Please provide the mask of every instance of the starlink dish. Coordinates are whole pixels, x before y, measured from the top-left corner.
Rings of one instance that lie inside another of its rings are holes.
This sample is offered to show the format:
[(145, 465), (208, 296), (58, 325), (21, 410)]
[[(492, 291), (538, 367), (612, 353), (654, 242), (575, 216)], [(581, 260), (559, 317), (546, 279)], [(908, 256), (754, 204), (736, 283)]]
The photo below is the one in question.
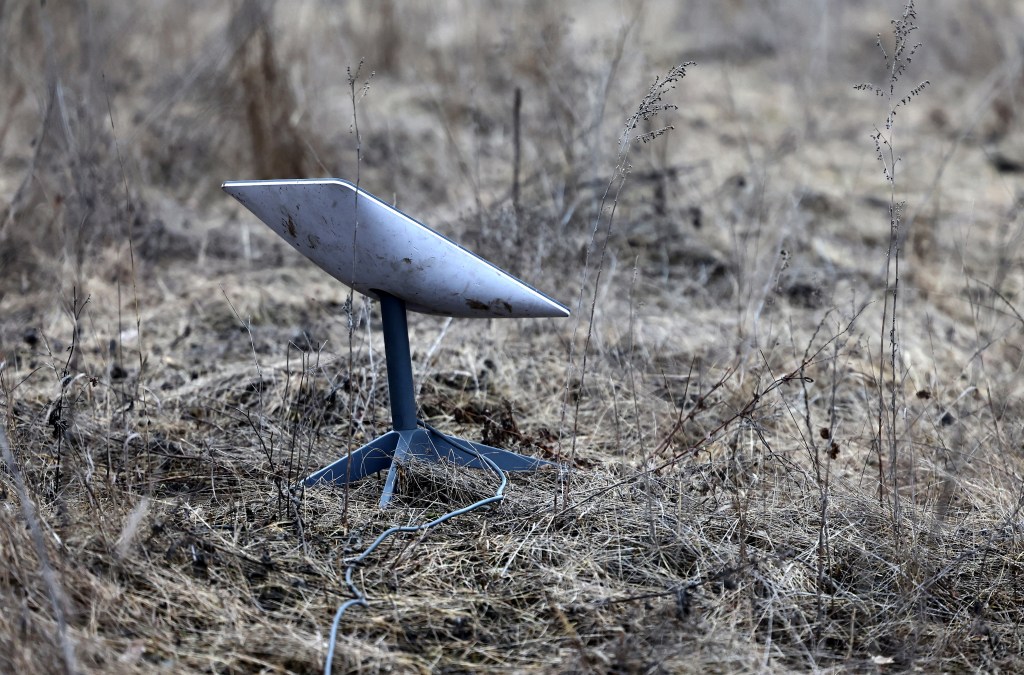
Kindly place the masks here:
[(305, 479), (307, 487), (321, 481), (347, 483), (388, 468), (380, 506), (385, 507), (392, 497), (399, 464), (411, 458), (429, 461), (446, 460), (462, 466), (484, 468), (491, 464), (505, 471), (527, 471), (555, 464), (497, 448), (449, 437), (417, 420), (407, 325), (407, 310), (444, 316), (482, 318), (566, 317), (570, 313), (565, 306), (347, 181), (332, 179), (229, 181), (222, 186), (291, 245), (339, 281), (380, 301), (393, 429)]
[(408, 310), (435, 315), (474, 318), (510, 318), (567, 317), (570, 310), (551, 298), (346, 180), (330, 179), (227, 181), (222, 186), (286, 241), (337, 280), (374, 299), (382, 291), (404, 300)]

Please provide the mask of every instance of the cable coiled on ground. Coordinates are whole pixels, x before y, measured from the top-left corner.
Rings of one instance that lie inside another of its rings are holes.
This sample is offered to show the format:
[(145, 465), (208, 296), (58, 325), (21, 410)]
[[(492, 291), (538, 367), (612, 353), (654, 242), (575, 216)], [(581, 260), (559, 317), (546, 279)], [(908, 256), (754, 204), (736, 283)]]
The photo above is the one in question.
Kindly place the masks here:
[(507, 477), (496, 464), (471, 445), (446, 435), (423, 421), (417, 423), (428, 431), (473, 454), (483, 463), (487, 465), (502, 480), (494, 495), (478, 501), (470, 505), (454, 510), (428, 522), (409, 526), (396, 526), (383, 531), (362, 553), (348, 561), (344, 576), (346, 585), (354, 597), (344, 602), (339, 606), (332, 623), (324, 671), (325, 675), (331, 675), (333, 660), (337, 639), (337, 633), (342, 617), (349, 608), (356, 606), (368, 607), (367, 596), (357, 587), (352, 577), (355, 570), (378, 546), (391, 536), (401, 533), (415, 533), (430, 529), (451, 519), (504, 499), (504, 492), (507, 485)]

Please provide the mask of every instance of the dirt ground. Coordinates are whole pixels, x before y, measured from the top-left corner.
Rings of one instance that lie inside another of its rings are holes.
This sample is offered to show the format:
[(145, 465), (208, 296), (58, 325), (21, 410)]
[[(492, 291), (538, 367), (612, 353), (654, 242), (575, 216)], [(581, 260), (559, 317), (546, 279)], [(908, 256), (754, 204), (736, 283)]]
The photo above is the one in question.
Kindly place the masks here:
[[(0, 536), (0, 672), (320, 672), (330, 654), (335, 672), (558, 673), (1022, 671), (1024, 593), (1024, 256), (1024, 7), (1011, 0), (934, 0), (909, 13), (895, 1), (402, 2), (51, 3), (0, 2)], [(564, 464), (572, 469), (510, 476), (505, 500), (417, 533), (394, 536), (356, 567), (350, 563), (387, 527), (419, 524), (493, 494), (499, 481), (492, 473), (416, 464), (403, 468), (395, 504), (377, 509), (383, 476), (340, 487), (299, 488), (301, 477), (390, 428), (378, 309), (315, 267), (218, 188), (224, 180), (318, 176), (346, 177), (571, 307), (570, 319), (460, 321), (412, 314), (410, 328), (420, 417), (442, 430)], [(368, 602), (342, 615), (333, 651), (328, 638), (337, 608), (351, 597), (346, 570)]]

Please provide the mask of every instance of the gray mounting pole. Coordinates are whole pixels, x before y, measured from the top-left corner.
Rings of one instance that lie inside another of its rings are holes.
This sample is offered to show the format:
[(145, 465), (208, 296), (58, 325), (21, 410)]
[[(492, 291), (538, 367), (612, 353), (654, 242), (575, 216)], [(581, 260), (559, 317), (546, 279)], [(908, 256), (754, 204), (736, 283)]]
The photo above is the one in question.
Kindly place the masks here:
[(406, 305), (403, 300), (384, 292), (378, 291), (381, 310), (385, 348), (386, 365), (393, 427), (395, 431), (409, 431), (417, 429), (417, 420), (411, 357), (408, 335)]

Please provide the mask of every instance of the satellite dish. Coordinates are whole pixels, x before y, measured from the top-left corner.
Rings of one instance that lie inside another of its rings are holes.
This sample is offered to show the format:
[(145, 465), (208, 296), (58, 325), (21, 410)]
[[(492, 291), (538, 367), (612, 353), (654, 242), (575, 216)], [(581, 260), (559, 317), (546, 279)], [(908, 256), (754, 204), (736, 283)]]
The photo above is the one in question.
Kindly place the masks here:
[(532, 287), (349, 182), (333, 179), (250, 181), (228, 181), (222, 188), (241, 202), (287, 242), (335, 278), (359, 292), (378, 300), (380, 291), (404, 300), (408, 310), (444, 316), (478, 318), (567, 317), (568, 309)]
[(443, 316), (484, 318), (567, 317), (568, 308), (440, 234), (345, 180), (313, 179), (226, 182), (221, 186), (290, 244), (339, 281), (380, 302), (382, 318), (393, 429), (305, 479), (307, 487), (322, 481), (347, 483), (384, 469), (389, 470), (379, 505), (383, 508), (390, 502), (399, 463), (410, 457), (428, 461), (448, 460), (464, 467), (487, 468), (485, 458), (506, 471), (527, 471), (555, 464), (500, 449), (447, 436), (425, 427), (417, 421), (407, 323), (407, 310)]

